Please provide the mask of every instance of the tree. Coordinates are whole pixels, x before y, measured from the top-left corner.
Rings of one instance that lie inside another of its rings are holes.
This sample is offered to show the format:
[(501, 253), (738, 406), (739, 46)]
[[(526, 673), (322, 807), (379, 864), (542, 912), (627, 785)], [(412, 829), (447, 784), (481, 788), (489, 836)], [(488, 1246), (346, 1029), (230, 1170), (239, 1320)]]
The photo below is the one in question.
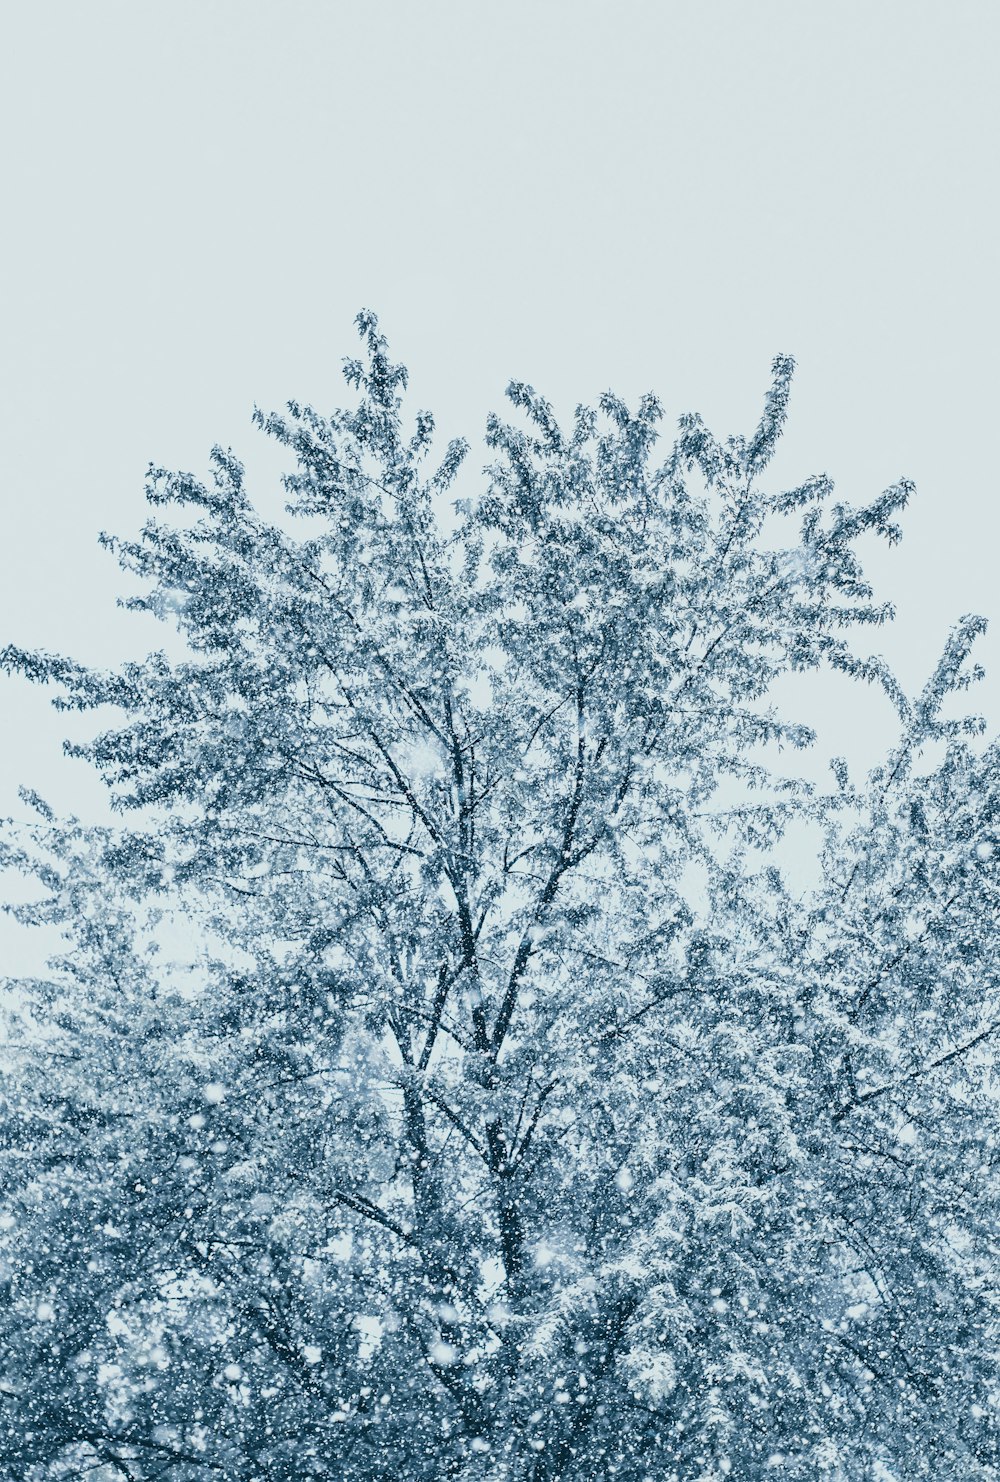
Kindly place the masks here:
[[(781, 357), (755, 434), (720, 443), (691, 415), (662, 463), (653, 460), (662, 408), (650, 395), (633, 411), (609, 394), (564, 430), (531, 387), (509, 386), (518, 425), (488, 420), (491, 463), (477, 489), (454, 442), (434, 468), (430, 415), (403, 425), (405, 374), (365, 313), (362, 358), (345, 364), (356, 405), (327, 417), (299, 404), (256, 422), (295, 456), (287, 507), (303, 524), (264, 521), (233, 454), (214, 449), (210, 483), (152, 468), (146, 497), (181, 523), (148, 522), (137, 541), (104, 540), (143, 587), (127, 604), (176, 623), (187, 649), (101, 674), (57, 656), (5, 650), (6, 666), (58, 687), (58, 706), (119, 709), (121, 722), (73, 750), (98, 767), (124, 820), (112, 829), (59, 820), (32, 794), (36, 824), (9, 833), (4, 858), (39, 884), (20, 920), (60, 928), (67, 945), (42, 981), (17, 984), (3, 1092), (0, 1476), (11, 1479), (438, 1479), (981, 1478), (998, 1475), (996, 1102), (991, 1038), (1000, 1026), (995, 933), (998, 754), (948, 699), (978, 676), (968, 657), (980, 620), (962, 621), (922, 694), (910, 701), (881, 661), (856, 657), (847, 634), (891, 617), (867, 586), (855, 546), (865, 534), (896, 540), (905, 480), (862, 509), (834, 502), (826, 476), (775, 494), (765, 477), (786, 413), (793, 362)], [(776, 677), (824, 666), (878, 686), (899, 714), (899, 743), (863, 783), (836, 760), (828, 791), (783, 768), (781, 753), (813, 739), (768, 702)], [(793, 887), (779, 841), (806, 824), (823, 839), (815, 886)]]

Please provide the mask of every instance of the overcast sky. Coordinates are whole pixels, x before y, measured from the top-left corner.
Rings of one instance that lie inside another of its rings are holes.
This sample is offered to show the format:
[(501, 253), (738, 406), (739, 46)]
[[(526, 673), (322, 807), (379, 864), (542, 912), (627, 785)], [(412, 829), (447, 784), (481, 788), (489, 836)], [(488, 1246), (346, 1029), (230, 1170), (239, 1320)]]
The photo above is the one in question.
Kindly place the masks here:
[[(789, 482), (829, 470), (848, 499), (868, 499), (904, 472), (920, 486), (902, 547), (876, 564), (883, 595), (898, 601), (898, 631), (878, 641), (914, 686), (932, 664), (951, 621), (970, 609), (1000, 619), (996, 566), (998, 493), (992, 454), (998, 408), (997, 170), (999, 6), (990, 2), (706, 0), (507, 0), (501, 4), (390, 0), (171, 0), (167, 3), (31, 3), (6, 8), (0, 84), (4, 144), (0, 474), (3, 503), (0, 639), (106, 662), (159, 638), (113, 605), (123, 582), (95, 535), (137, 525), (147, 462), (202, 470), (216, 440), (267, 472), (249, 413), (295, 398), (329, 408), (344, 395), (339, 359), (354, 350), (353, 315), (371, 305), (412, 375), (413, 404), (433, 407), (444, 433), (477, 437), (510, 376), (528, 379), (564, 409), (611, 386), (629, 398), (654, 388), (673, 418), (697, 409), (720, 435), (754, 426), (774, 353), (790, 350), (800, 363), (780, 470)], [(0, 812), (14, 807), (16, 783), (29, 782), (63, 808), (94, 809), (98, 788), (58, 751), (68, 725), (26, 684), (1, 683)], [(838, 698), (824, 712), (834, 746), (860, 745), (879, 718)], [(994, 634), (983, 649), (994, 670), (980, 702), (1000, 719), (1000, 648)]]

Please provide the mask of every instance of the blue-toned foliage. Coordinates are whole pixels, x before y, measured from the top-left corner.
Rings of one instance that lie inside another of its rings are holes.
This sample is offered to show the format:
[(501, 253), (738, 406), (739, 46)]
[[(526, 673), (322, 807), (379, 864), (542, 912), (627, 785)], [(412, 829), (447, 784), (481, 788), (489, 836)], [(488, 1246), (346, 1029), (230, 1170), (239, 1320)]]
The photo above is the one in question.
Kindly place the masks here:
[[(849, 637), (892, 617), (864, 579), (858, 537), (898, 538), (905, 479), (861, 509), (834, 502), (826, 475), (777, 492), (763, 481), (786, 415), (793, 361), (778, 357), (757, 432), (720, 443), (694, 415), (659, 453), (663, 408), (649, 395), (634, 412), (609, 393), (565, 428), (532, 387), (511, 383), (512, 423), (490, 417), (481, 478), (457, 441), (435, 462), (433, 418), (402, 414), (407, 377), (366, 312), (362, 356), (344, 366), (356, 403), (326, 416), (298, 404), (255, 421), (291, 454), (286, 524), (265, 521), (231, 452), (214, 450), (209, 482), (152, 468), (146, 493), (155, 513), (137, 541), (105, 539), (145, 592), (129, 604), (178, 625), (188, 650), (99, 674), (63, 658), (5, 649), (6, 666), (56, 686), (58, 706), (119, 709), (121, 722), (72, 750), (98, 767), (124, 820), (116, 830), (60, 821), (35, 797), (36, 825), (9, 829), (2, 860), (37, 880), (36, 898), (15, 914), (65, 938), (44, 980), (13, 985), (0, 1104), (0, 1479), (302, 1482), (805, 1479), (965, 1482), (998, 1477), (997, 1102), (992, 1037), (1000, 1027), (995, 911), (1000, 820), (996, 748), (941, 708), (978, 674), (967, 662), (980, 620), (964, 618), (916, 701)], [(835, 760), (828, 794), (780, 770), (780, 751), (813, 739), (768, 700), (779, 675), (825, 666), (879, 687), (900, 717), (899, 744), (864, 783)], [(822, 838), (819, 884), (804, 892), (782, 871), (781, 839), (805, 822)]]

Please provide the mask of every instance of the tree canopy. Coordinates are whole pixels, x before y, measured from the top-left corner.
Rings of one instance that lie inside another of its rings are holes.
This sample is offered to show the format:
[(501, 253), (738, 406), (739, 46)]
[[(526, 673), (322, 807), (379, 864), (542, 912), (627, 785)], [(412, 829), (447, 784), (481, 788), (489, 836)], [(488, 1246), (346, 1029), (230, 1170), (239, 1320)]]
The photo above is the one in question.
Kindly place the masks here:
[[(353, 404), (327, 416), (300, 404), (254, 420), (289, 453), (288, 520), (266, 520), (233, 453), (215, 448), (208, 481), (152, 467), (146, 493), (154, 513), (136, 540), (101, 537), (142, 588), (127, 604), (175, 624), (187, 647), (102, 673), (56, 655), (5, 649), (5, 666), (57, 687), (57, 706), (119, 712), (115, 724), (78, 746), (105, 779), (122, 822), (101, 828), (59, 818), (33, 793), (34, 823), (9, 826), (1, 858), (38, 886), (17, 917), (63, 935), (47, 974), (9, 986), (0, 1158), (0, 1479), (226, 1482), (643, 1479), (989, 1479), (999, 1474), (997, 1096), (992, 1037), (999, 1028), (997, 747), (950, 700), (980, 673), (968, 658), (981, 620), (962, 619), (922, 693), (912, 698), (853, 637), (892, 618), (865, 581), (859, 539), (898, 540), (905, 479), (862, 508), (835, 501), (826, 475), (775, 492), (767, 473), (786, 415), (793, 363), (779, 357), (756, 432), (721, 442), (693, 415), (661, 452), (662, 406), (650, 395), (632, 410), (610, 393), (563, 425), (529, 385), (510, 385), (511, 421), (488, 419), (489, 466), (474, 476), (461, 441), (436, 454), (433, 418), (404, 412), (406, 374), (365, 312), (361, 357), (344, 365)], [(828, 786), (804, 781), (784, 760), (814, 738), (771, 701), (779, 676), (822, 667), (879, 687), (898, 716), (898, 742), (867, 779), (834, 758)], [(790, 879), (780, 841), (804, 825), (819, 842), (815, 882)]]

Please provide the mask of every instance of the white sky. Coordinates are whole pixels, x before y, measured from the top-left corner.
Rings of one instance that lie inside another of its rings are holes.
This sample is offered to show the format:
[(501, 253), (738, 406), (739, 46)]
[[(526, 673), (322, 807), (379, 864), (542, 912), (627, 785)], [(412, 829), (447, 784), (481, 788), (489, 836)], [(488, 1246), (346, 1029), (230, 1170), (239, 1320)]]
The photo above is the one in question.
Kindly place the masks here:
[[(250, 409), (297, 398), (326, 408), (345, 395), (338, 363), (355, 349), (353, 314), (371, 305), (412, 375), (413, 403), (435, 409), (443, 433), (477, 437), (510, 376), (527, 379), (566, 410), (611, 386), (629, 399), (654, 388), (675, 415), (697, 409), (720, 435), (753, 428), (775, 352), (790, 349), (800, 363), (780, 472), (790, 482), (827, 469), (850, 500), (869, 498), (904, 472), (920, 485), (903, 546), (878, 562), (882, 593), (899, 603), (898, 632), (878, 641), (915, 686), (933, 662), (950, 622), (970, 609), (1000, 616), (995, 574), (998, 494), (991, 452), (1000, 393), (997, 360), (998, 5), (991, 2), (765, 0), (506, 0), (501, 4), (393, 0), (170, 0), (170, 4), (34, 1), (5, 11), (0, 86), (5, 141), (0, 439), (3, 528), (0, 639), (104, 662), (163, 639), (113, 606), (123, 582), (95, 534), (137, 525), (146, 462), (204, 470), (211, 443), (231, 444), (253, 469), (263, 440), (249, 425)], [(1, 681), (0, 813), (24, 780), (62, 807), (94, 811), (100, 789), (58, 750), (69, 724), (22, 682)], [(834, 748), (860, 747), (879, 717), (838, 690), (818, 708)], [(982, 648), (994, 670), (979, 702), (1000, 719), (996, 637)]]

